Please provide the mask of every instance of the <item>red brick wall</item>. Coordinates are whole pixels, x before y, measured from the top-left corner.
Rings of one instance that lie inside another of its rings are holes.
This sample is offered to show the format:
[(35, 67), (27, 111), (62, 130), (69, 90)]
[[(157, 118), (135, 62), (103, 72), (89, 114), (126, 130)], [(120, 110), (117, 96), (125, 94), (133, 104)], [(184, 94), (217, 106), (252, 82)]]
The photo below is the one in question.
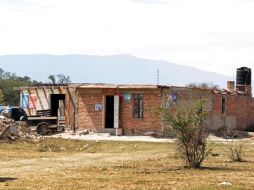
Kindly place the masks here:
[[(254, 125), (254, 102), (252, 98), (248, 96), (244, 95), (236, 95), (226, 94), (224, 95), (220, 93), (216, 94), (214, 94), (214, 110), (213, 114), (221, 117), (222, 118), (235, 117), (236, 119), (236, 128), (240, 130), (243, 130), (250, 125)], [(226, 103), (225, 114), (221, 114), (221, 101), (222, 97), (226, 97)], [(226, 126), (229, 127), (231, 126)]]
[(253, 111), (254, 113), (253, 104), (254, 102), (251, 100), (253, 99), (247, 96), (240, 96), (238, 97), (237, 98), (237, 105), (236, 109), (237, 119), (237, 128), (241, 130), (245, 129), (246, 128), (250, 125), (253, 125)]
[(102, 94), (96, 93), (92, 94), (79, 94), (78, 107), (78, 128), (81, 129), (88, 129), (95, 132), (100, 132), (102, 128), (103, 123), (102, 122), (102, 112), (95, 111), (95, 104), (99, 103), (103, 103), (103, 98)]
[(221, 100), (222, 96), (219, 94), (215, 94), (214, 96), (213, 107), (214, 111), (213, 112), (214, 114), (219, 115), (221, 114)]
[[(123, 129), (123, 134), (142, 134), (146, 131), (151, 131), (158, 130), (161, 128), (160, 124), (160, 120), (159, 116), (155, 113), (155, 109), (161, 104), (161, 94), (159, 90), (151, 91), (148, 92), (144, 90), (132, 90), (130, 91), (126, 90), (122, 91), (110, 90), (111, 89), (105, 90), (105, 89), (98, 93), (89, 93), (88, 89), (86, 94), (84, 90), (79, 94), (78, 109), (78, 129), (88, 129), (95, 132), (99, 132), (103, 131), (103, 123), (104, 117), (103, 119), (104, 111), (104, 96), (109, 95), (121, 95), (125, 93), (134, 94), (143, 94), (143, 99), (144, 107), (143, 118), (133, 118), (133, 97), (130, 101), (126, 101), (121, 98), (119, 106), (119, 127)], [(102, 112), (95, 111), (95, 104), (100, 102), (103, 106)]]
[(236, 113), (237, 101), (238, 101), (236, 96), (235, 95), (225, 94), (226, 95), (220, 94), (214, 94), (214, 105), (213, 103), (214, 110), (214, 114), (219, 115), (221, 115), (222, 109), (222, 97), (225, 97), (225, 115), (228, 116), (234, 116)]
[(249, 110), (248, 111), (248, 126), (246, 127), (253, 126), (254, 126), (254, 100), (251, 98), (249, 101), (248, 106)]
[[(142, 134), (146, 131), (156, 131), (161, 129), (161, 124), (159, 116), (155, 113), (155, 109), (163, 103), (164, 97), (159, 89), (142, 90), (142, 89), (137, 90), (133, 89), (118, 90), (112, 89), (105, 89), (101, 90), (97, 89), (98, 90), (95, 94), (89, 90), (84, 90), (79, 94), (78, 107), (78, 129), (84, 128), (92, 131), (99, 132), (103, 131), (104, 99), (104, 95), (121, 95), (125, 93), (132, 94), (143, 94), (144, 106), (144, 118), (133, 118), (133, 98), (129, 102), (122, 99), (120, 101), (119, 116), (119, 126), (123, 129), (123, 133), (128, 135), (135, 134)], [(206, 99), (206, 111), (211, 115), (210, 120), (208, 123), (215, 129), (222, 127), (222, 125), (227, 125), (230, 127), (234, 126), (240, 129), (244, 129), (250, 125), (254, 125), (254, 102), (251, 97), (242, 95), (236, 95), (206, 92), (181, 88), (168, 89), (167, 95), (175, 91), (178, 95), (176, 105), (180, 108), (186, 108), (193, 105), (198, 99)], [(221, 114), (221, 100), (223, 96), (226, 98), (225, 114)], [(95, 111), (95, 104), (100, 102), (103, 106), (102, 112)]]
[(124, 129), (123, 130), (124, 134), (130, 134), (128, 135), (135, 134), (142, 134), (146, 131), (153, 131), (160, 130), (161, 128), (160, 122), (160, 118), (155, 112), (157, 107), (162, 103), (160, 94), (158, 93), (143, 93), (144, 108), (143, 117), (144, 118), (134, 118), (133, 115), (133, 97), (131, 101), (127, 102), (123, 100), (120, 103), (120, 127)]

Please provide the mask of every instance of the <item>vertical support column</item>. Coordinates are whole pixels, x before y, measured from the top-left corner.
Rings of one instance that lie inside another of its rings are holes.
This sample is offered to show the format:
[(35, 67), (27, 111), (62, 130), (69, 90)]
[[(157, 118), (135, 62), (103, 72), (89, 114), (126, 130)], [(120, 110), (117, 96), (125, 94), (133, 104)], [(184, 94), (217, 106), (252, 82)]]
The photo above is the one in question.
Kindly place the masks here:
[(119, 95), (115, 95), (114, 98), (114, 128), (117, 128), (115, 129), (119, 128)]
[(75, 88), (74, 97), (74, 132), (75, 134), (77, 127), (78, 129), (78, 107), (79, 97), (78, 93), (77, 88)]
[(20, 95), (20, 106), (18, 106), (22, 108), (24, 106), (22, 105), (23, 103), (23, 90), (21, 90), (19, 91)]

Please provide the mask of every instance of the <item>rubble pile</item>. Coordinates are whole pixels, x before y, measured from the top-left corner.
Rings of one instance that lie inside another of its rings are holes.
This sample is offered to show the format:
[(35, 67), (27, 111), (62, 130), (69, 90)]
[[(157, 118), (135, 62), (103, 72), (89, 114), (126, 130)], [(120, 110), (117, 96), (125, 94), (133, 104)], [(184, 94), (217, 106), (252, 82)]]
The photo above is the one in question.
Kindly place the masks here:
[(26, 122), (19, 121), (15, 121), (11, 119), (6, 118), (2, 118), (1, 120), (0, 118), (0, 140), (14, 140), (22, 138), (25, 139), (33, 139), (36, 137), (34, 133), (29, 128)]
[(251, 137), (251, 133), (250, 132), (235, 130), (237, 129), (232, 129), (224, 127), (222, 127), (216, 130), (211, 131), (211, 134), (216, 135), (214, 136), (221, 137), (227, 139), (232, 138), (236, 139), (241, 138), (249, 138)]

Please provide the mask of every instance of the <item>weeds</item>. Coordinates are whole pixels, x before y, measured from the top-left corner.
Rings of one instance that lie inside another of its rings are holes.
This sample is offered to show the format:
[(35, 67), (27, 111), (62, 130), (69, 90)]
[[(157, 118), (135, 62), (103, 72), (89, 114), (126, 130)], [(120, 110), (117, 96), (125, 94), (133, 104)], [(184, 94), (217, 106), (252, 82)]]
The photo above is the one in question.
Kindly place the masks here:
[(227, 145), (225, 149), (224, 147), (224, 151), (228, 157), (229, 157), (231, 161), (236, 162), (240, 162), (244, 161), (243, 159), (244, 149), (243, 145), (232, 139), (231, 141), (227, 141)]

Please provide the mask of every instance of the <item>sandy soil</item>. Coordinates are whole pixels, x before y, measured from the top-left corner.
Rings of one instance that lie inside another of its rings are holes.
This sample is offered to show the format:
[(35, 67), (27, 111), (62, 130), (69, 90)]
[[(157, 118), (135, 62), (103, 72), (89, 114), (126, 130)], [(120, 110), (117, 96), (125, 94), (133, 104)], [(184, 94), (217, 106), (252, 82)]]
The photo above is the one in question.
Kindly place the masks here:
[(157, 138), (149, 136), (112, 136), (108, 133), (92, 133), (85, 135), (81, 135), (77, 132), (76, 134), (70, 131), (66, 131), (66, 132), (59, 134), (55, 134), (48, 137), (59, 138), (67, 139), (86, 140), (96, 140), (100, 141), (104, 140), (111, 141), (131, 141), (148, 142), (172, 142), (176, 141), (173, 139), (161, 138)]
[[(56, 134), (48, 136), (48, 137), (59, 138), (68, 139), (96, 141), (105, 141), (103, 140), (110, 141), (130, 141), (135, 142), (133, 141), (144, 142), (163, 142), (168, 143), (175, 142), (175, 139), (169, 138), (157, 138), (150, 136), (113, 136), (108, 133), (92, 133), (84, 135), (85, 134), (80, 134), (80, 132), (74, 133), (71, 131), (66, 131), (66, 132), (58, 134)], [(239, 141), (244, 141), (249, 139), (250, 138), (234, 139), (226, 139), (214, 136), (215, 135), (209, 135), (208, 137), (208, 141), (217, 142)]]

